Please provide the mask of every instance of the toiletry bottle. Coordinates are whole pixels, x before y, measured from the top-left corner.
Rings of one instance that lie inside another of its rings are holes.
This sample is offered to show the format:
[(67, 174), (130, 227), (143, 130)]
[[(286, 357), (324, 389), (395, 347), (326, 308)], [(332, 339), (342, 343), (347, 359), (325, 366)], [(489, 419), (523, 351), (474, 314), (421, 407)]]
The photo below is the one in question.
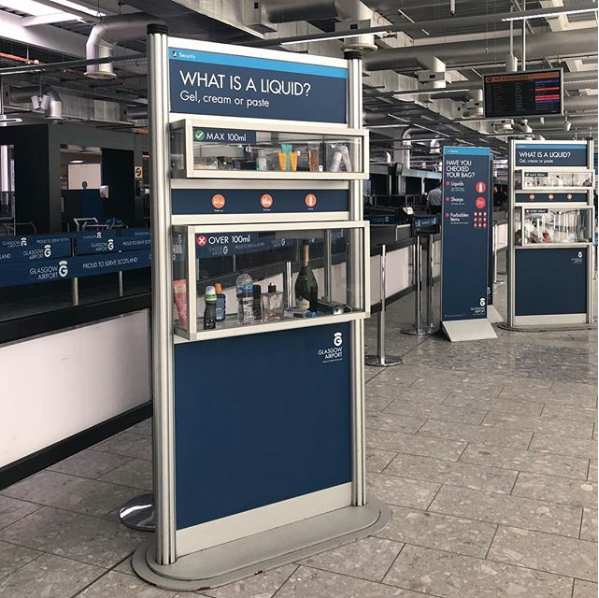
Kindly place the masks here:
[(215, 288), (214, 286), (207, 286), (205, 290), (204, 301), (205, 299), (204, 323), (204, 329), (216, 329), (216, 308), (217, 298)]
[(262, 318), (262, 311), (261, 286), (257, 284), (253, 284), (253, 313), (255, 321), (260, 321)]
[(270, 283), (268, 286), (268, 293), (262, 296), (262, 316), (265, 321), (283, 320), (284, 315), (284, 307), (283, 292), (277, 290), (276, 285)]
[(217, 298), (216, 309), (216, 322), (224, 321), (226, 316), (226, 296), (223, 292), (221, 283), (215, 283), (215, 289)]
[(254, 324), (253, 301), (253, 282), (251, 277), (246, 273), (242, 273), (237, 277), (236, 282), (238, 305), (238, 321), (241, 326)]
[(258, 172), (259, 171), (267, 171), (268, 169), (268, 165), (267, 158), (266, 158), (264, 150), (259, 150), (256, 164)]

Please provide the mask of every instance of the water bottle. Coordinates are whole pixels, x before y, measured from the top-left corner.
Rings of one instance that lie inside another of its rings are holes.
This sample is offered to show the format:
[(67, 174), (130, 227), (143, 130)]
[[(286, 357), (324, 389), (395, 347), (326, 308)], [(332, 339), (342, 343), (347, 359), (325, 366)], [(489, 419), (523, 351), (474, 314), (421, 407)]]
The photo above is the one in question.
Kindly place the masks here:
[(254, 316), (253, 305), (254, 301), (253, 294), (253, 279), (246, 273), (242, 273), (237, 277), (236, 282), (238, 305), (238, 321), (241, 326), (253, 324), (254, 322)]

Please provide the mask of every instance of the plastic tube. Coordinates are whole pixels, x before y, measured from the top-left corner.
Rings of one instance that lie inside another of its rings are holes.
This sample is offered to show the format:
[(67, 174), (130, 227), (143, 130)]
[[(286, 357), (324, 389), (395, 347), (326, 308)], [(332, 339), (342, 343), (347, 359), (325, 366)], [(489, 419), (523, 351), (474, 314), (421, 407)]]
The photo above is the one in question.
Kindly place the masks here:
[(187, 327), (187, 313), (186, 290), (186, 282), (183, 278), (182, 280), (174, 280), (172, 283), (174, 294), (175, 305), (177, 310), (179, 322), (180, 325), (185, 328)]

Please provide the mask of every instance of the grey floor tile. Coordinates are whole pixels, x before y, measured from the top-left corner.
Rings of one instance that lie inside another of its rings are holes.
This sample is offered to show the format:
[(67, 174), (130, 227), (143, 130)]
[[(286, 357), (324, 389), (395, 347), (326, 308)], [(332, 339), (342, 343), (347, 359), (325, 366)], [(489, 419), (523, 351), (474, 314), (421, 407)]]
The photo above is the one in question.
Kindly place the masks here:
[(511, 493), (518, 472), (500, 468), (474, 465), (460, 461), (453, 461), (408, 455), (399, 453), (385, 469), (385, 475), (395, 475), (409, 478), (490, 491), (506, 493)]
[(136, 490), (94, 480), (73, 476), (45, 470), (1, 491), (4, 495), (48, 506), (55, 506), (60, 508), (94, 516), (104, 516), (136, 495)]
[(563, 405), (555, 402), (548, 402), (544, 407), (542, 413), (542, 417), (560, 418), (567, 420), (587, 422), (597, 422), (597, 417), (598, 413), (596, 409), (581, 408), (567, 405)]
[(128, 430), (131, 432), (142, 435), (151, 436), (153, 432), (153, 418), (149, 418), (132, 426)]
[(597, 459), (597, 440), (582, 438), (568, 438), (560, 437), (559, 441), (552, 435), (536, 434), (530, 446), (530, 450), (544, 451), (556, 454), (579, 457), (587, 459)]
[(576, 480), (560, 477), (526, 473), (520, 473), (512, 493), (513, 495), (562, 504), (585, 507), (593, 507), (597, 505), (597, 484), (588, 481)]
[(393, 413), (405, 416), (417, 418), (429, 418), (477, 425), (481, 423), (488, 412), (480, 409), (466, 408), (436, 403), (397, 399), (384, 409), (384, 413)]
[(152, 490), (153, 486), (153, 478), (152, 461), (137, 459), (132, 459), (125, 464), (114, 469), (100, 478), (100, 481), (110, 482), (116, 484), (144, 490)]
[(47, 507), (43, 507), (27, 517), (0, 531), (0, 539), (23, 546), (107, 568), (114, 566), (137, 548), (144, 536), (139, 532), (135, 532), (115, 522)]
[(407, 590), (399, 589), (364, 580), (323, 571), (302, 566), (296, 571), (277, 593), (275, 598), (426, 598), (421, 594), (416, 594)]
[(564, 436), (576, 438), (591, 438), (593, 427), (593, 423), (559, 419), (553, 419), (538, 417), (530, 417), (519, 414), (512, 414), (490, 411), (483, 423), (484, 426), (491, 426), (509, 430), (520, 430), (537, 433), (555, 436)]
[(368, 448), (373, 448), (410, 454), (457, 460), (460, 456), (467, 444), (466, 442), (455, 441), (440, 438), (406, 434), (399, 432), (394, 432), (370, 429), (366, 431), (366, 440)]
[(81, 598), (173, 598), (177, 592), (160, 589), (149, 585), (140, 579), (112, 571), (109, 572), (78, 595)]
[(138, 575), (134, 571), (132, 567), (132, 558), (133, 557), (129, 556), (113, 568), (113, 570), (118, 572), (123, 573), (134, 576)]
[(388, 398), (381, 397), (369, 394), (367, 390), (365, 398), (365, 408), (367, 412), (380, 412), (384, 410), (392, 401), (392, 399)]
[(466, 399), (471, 399), (478, 400), (482, 398), (487, 398), (498, 397), (503, 388), (503, 382), (477, 382), (472, 380), (470, 381), (463, 381), (459, 384), (452, 386), (450, 395), (455, 396), (460, 396)]
[(390, 387), (402, 386), (406, 387), (411, 385), (421, 374), (414, 368), (408, 368), (403, 365), (390, 368), (384, 368), (382, 372), (373, 379), (367, 386), (371, 386), (374, 382), (374, 386), (383, 385)]
[(434, 420), (428, 420), (418, 433), (419, 437), (423, 435), (475, 443), (520, 448), (527, 448), (532, 437), (532, 432), (498, 429), (489, 427), (479, 426)]
[(366, 428), (391, 431), (397, 431), (412, 434), (416, 433), (422, 426), (425, 422), (426, 418), (419, 418), (387, 413), (380, 413), (366, 412)]
[(391, 507), (393, 518), (389, 525), (376, 536), (410, 544), (454, 552), (459, 554), (484, 557), (488, 550), (496, 530), (497, 525), (428, 512), (420, 510), (400, 507)]
[(0, 542), (0, 580), (23, 566), (39, 557), (43, 553), (31, 549), (4, 542)]
[(572, 598), (597, 598), (598, 592), (598, 584), (579, 580), (574, 580), (574, 590)]
[(553, 454), (538, 451), (515, 449), (505, 447), (485, 446), (470, 444), (460, 458), (460, 462), (464, 462), (494, 467), (498, 467), (521, 471), (566, 477), (585, 480), (587, 476), (588, 466), (588, 459)]
[(585, 508), (583, 512), (583, 516), (581, 528), (580, 538), (594, 542), (598, 542), (598, 511), (593, 509)]
[(425, 388), (413, 388), (413, 387), (380, 381), (378, 377), (366, 384), (366, 396), (370, 395), (387, 398), (391, 400), (406, 400), (418, 403), (422, 402), (428, 404), (440, 404), (449, 395), (449, 391), (441, 387)]
[(450, 486), (443, 486), (430, 506), (428, 511), (500, 524), (532, 530), (558, 534), (566, 536), (578, 537), (582, 512), (580, 508), (506, 495)]
[(588, 480), (591, 481), (597, 482), (598, 480), (598, 461), (594, 459), (591, 459), (590, 462), (588, 474)]
[(65, 474), (82, 477), (96, 479), (114, 469), (128, 462), (131, 458), (87, 449), (49, 467), (47, 469)]
[(271, 598), (292, 574), (297, 569), (297, 565), (290, 564), (285, 566), (274, 569), (219, 588), (207, 590), (203, 590), (202, 593), (211, 598)]
[(320, 554), (304, 560), (302, 564), (318, 569), (367, 580), (381, 582), (397, 556), (403, 547), (402, 543), (385, 539), (369, 537)]
[(524, 568), (451, 553), (413, 546), (405, 546), (384, 581), (389, 584), (443, 598), (570, 598), (572, 585), (571, 579)]
[(537, 416), (542, 413), (544, 403), (540, 402), (517, 400), (513, 400), (508, 397), (503, 398), (503, 393), (498, 397), (489, 397), (473, 398), (465, 396), (461, 394), (451, 394), (443, 403), (444, 406), (452, 406), (462, 408), (485, 410), (494, 410), (500, 412)]
[(500, 526), (494, 539), (487, 559), (570, 577), (593, 581), (597, 581), (597, 545), (591, 542), (514, 528)]
[(124, 431), (109, 439), (94, 446), (93, 449), (97, 451), (137, 458), (148, 459), (152, 459), (152, 437), (139, 434), (129, 431)]
[(393, 459), (397, 453), (393, 451), (387, 451), (378, 449), (366, 448), (366, 465), (367, 471), (375, 473), (381, 473)]
[(597, 385), (596, 381), (587, 383), (581, 383), (565, 382), (557, 380), (553, 384), (551, 390), (551, 395), (562, 394), (566, 394), (575, 397), (589, 397), (597, 400), (598, 395), (597, 390)]
[(0, 529), (5, 527), (32, 513), (40, 508), (39, 505), (3, 496), (0, 496)]
[(54, 555), (45, 554), (25, 565), (0, 581), (0, 597), (5, 598), (69, 598), (105, 573), (102, 568), (74, 561)]
[(426, 509), (433, 499), (440, 487), (440, 484), (429, 482), (392, 476), (381, 474), (372, 473), (367, 475), (368, 491), (379, 499), (388, 504), (405, 506)]

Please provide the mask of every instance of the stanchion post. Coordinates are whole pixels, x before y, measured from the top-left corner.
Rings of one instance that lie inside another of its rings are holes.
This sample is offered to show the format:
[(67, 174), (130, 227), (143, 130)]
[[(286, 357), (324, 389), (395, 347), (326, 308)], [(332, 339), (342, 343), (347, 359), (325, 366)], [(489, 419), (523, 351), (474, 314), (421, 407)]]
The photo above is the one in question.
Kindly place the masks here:
[(416, 234), (415, 243), (415, 262), (414, 266), (415, 274), (415, 328), (418, 335), (422, 334), (422, 253), (421, 238), (419, 234)]
[(78, 278), (76, 277), (72, 279), (71, 284), (72, 305), (74, 306), (78, 306), (79, 304), (79, 295)]
[(385, 351), (386, 337), (386, 244), (381, 244), (380, 269), (380, 286), (381, 308), (377, 318), (377, 355), (367, 355), (364, 364), (377, 367), (385, 367), (399, 365), (402, 361), (401, 357), (393, 355), (387, 356)]
[(497, 276), (498, 270), (497, 246), (498, 238), (498, 223), (494, 221), (493, 226), (493, 244), (492, 248), (493, 254), (493, 284), (497, 284), (498, 280)]
[(431, 329), (434, 327), (433, 316), (433, 271), (434, 263), (433, 240), (433, 234), (427, 234), (427, 268), (426, 279), (427, 291), (426, 295), (427, 299), (426, 304), (426, 325), (427, 329)]
[(119, 297), (123, 297), (124, 295), (124, 282), (123, 273), (124, 272), (120, 271), (117, 273), (118, 277), (118, 291)]

